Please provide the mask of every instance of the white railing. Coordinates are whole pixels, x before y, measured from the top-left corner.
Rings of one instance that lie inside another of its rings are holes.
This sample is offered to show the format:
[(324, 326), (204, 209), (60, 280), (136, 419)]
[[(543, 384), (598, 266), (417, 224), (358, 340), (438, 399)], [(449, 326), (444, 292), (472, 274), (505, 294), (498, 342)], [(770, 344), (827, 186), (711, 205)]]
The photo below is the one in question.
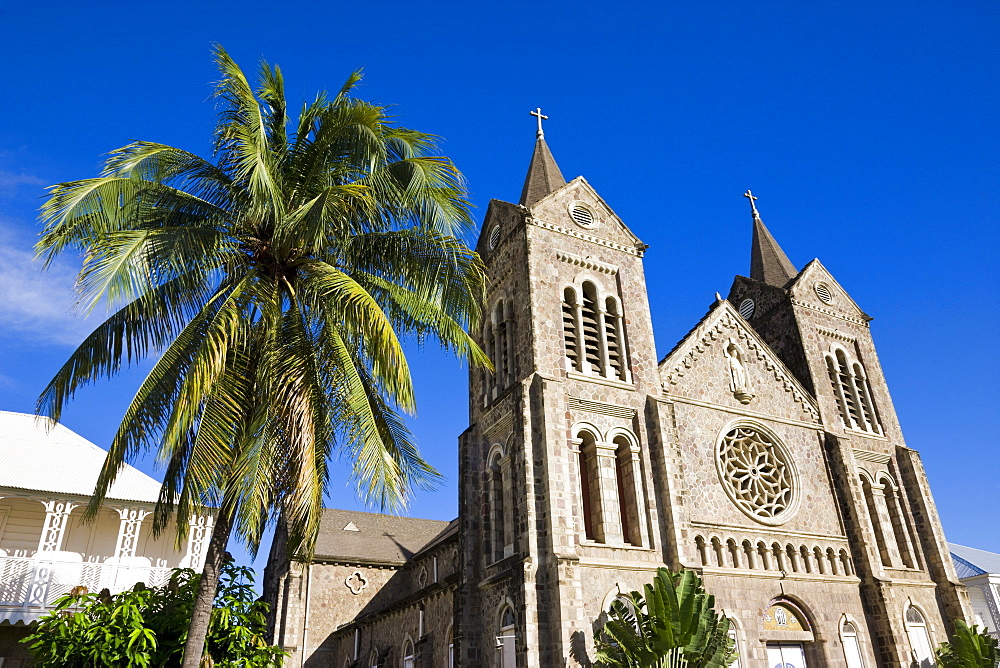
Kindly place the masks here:
[(98, 592), (105, 588), (116, 594), (133, 586), (140, 581), (149, 586), (160, 586), (168, 581), (172, 569), (161, 567), (153, 567), (149, 559), (143, 557), (109, 558), (101, 562), (84, 561), (81, 554), (68, 552), (39, 552), (32, 556), (0, 556), (0, 608), (44, 608), (53, 605), (56, 599), (68, 593), (76, 586), (84, 586), (91, 592)]

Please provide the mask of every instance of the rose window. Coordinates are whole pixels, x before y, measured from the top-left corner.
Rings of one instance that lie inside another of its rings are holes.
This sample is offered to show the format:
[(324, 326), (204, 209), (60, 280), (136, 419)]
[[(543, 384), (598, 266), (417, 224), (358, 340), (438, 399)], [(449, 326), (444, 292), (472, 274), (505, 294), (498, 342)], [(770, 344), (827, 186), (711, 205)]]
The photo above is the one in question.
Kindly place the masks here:
[(783, 522), (794, 509), (795, 496), (793, 467), (788, 453), (776, 438), (751, 426), (741, 425), (728, 431), (719, 443), (717, 463), (721, 482), (730, 498), (745, 514), (763, 523), (772, 524)]

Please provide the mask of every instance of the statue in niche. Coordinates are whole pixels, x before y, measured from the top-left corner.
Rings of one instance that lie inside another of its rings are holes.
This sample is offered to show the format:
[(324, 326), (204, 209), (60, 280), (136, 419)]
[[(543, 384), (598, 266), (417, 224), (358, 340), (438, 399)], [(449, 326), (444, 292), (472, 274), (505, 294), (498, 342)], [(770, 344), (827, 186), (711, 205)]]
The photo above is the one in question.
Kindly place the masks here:
[(728, 361), (731, 378), (730, 389), (737, 400), (742, 404), (748, 404), (755, 396), (749, 389), (749, 384), (747, 376), (747, 371), (743, 360), (743, 356), (741, 351), (734, 341), (730, 340), (725, 349), (725, 355)]

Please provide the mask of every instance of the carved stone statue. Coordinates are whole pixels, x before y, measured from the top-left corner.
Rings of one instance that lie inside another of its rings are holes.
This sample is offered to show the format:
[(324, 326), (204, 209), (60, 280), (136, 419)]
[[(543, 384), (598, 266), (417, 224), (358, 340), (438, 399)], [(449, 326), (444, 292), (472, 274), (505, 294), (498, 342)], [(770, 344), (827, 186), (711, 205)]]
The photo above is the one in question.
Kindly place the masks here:
[(747, 404), (754, 398), (754, 394), (750, 392), (746, 368), (743, 362), (742, 353), (736, 343), (731, 340), (725, 348), (725, 354), (728, 360), (731, 378), (730, 388), (735, 398), (743, 404)]

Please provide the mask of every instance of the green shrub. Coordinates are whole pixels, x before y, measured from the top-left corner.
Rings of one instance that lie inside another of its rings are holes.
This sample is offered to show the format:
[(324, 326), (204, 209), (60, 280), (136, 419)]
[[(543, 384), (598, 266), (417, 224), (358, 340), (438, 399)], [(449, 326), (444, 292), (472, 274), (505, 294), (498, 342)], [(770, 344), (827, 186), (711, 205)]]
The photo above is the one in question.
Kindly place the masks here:
[(1000, 660), (1000, 650), (998, 650), (998, 640), (990, 636), (985, 629), (979, 631), (978, 626), (969, 627), (963, 620), (955, 620), (954, 625), (954, 632), (951, 642), (943, 642), (936, 650), (938, 665), (944, 668), (996, 668)]
[[(21, 642), (27, 643), (38, 668), (87, 668), (132, 666), (143, 668), (179, 665), (200, 576), (190, 569), (174, 569), (168, 583), (161, 587), (150, 588), (139, 582), (133, 589), (112, 596), (106, 589), (100, 593), (88, 593), (82, 586), (57, 600), (53, 611), (38, 621), (30, 635)], [(267, 604), (257, 600), (253, 588), (253, 572), (250, 568), (236, 566), (230, 559), (224, 566), (213, 608), (207, 645), (214, 667), (265, 667), (280, 666), (284, 652), (264, 641)]]

